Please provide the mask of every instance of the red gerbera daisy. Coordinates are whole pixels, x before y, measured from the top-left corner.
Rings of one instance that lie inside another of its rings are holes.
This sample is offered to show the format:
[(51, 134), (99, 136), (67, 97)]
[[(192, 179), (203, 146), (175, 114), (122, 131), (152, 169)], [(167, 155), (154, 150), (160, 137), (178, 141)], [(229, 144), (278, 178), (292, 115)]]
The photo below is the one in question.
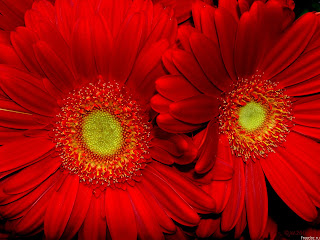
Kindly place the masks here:
[[(180, 43), (184, 50), (171, 50), (164, 55), (163, 62), (172, 75), (161, 78), (155, 82), (159, 93), (152, 100), (152, 107), (160, 113), (156, 120), (160, 127), (171, 132), (189, 132), (206, 126), (206, 130), (201, 133), (205, 140), (201, 143), (200, 156), (195, 167), (195, 172), (201, 174), (210, 172), (209, 177), (219, 180), (230, 179), (233, 173), (232, 182), (220, 181), (207, 187), (218, 187), (221, 193), (218, 209), (223, 210), (220, 227), (223, 232), (231, 230), (239, 222), (247, 218), (251, 238), (261, 238), (267, 222), (268, 212), (268, 203), (265, 176), (277, 193), (290, 208), (306, 221), (313, 221), (317, 215), (316, 207), (320, 207), (320, 146), (317, 142), (320, 138), (320, 121), (319, 106), (320, 78), (319, 63), (320, 32), (319, 17), (314, 13), (308, 13), (293, 23), (294, 15), (290, 9), (276, 1), (263, 2), (255, 1), (249, 10), (239, 14), (237, 1), (220, 1), (219, 7), (215, 8), (198, 1), (194, 7), (193, 15), (196, 28), (182, 28), (180, 32)], [(212, 195), (217, 192), (212, 188)]]
[(183, 225), (194, 226), (200, 221), (197, 213), (208, 213), (214, 209), (214, 201), (203, 191), (169, 167), (153, 160), (169, 163), (193, 160), (196, 152), (189, 139), (182, 135), (164, 133), (150, 124), (151, 111), (148, 102), (154, 91), (154, 79), (162, 75), (161, 56), (164, 50), (175, 41), (177, 27), (171, 11), (158, 5), (154, 6), (150, 0), (72, 1), (57, 0), (55, 6), (45, 1), (38, 2), (32, 10), (26, 13), (26, 27), (19, 27), (10, 36), (12, 47), (6, 42), (8, 50), (0, 58), (11, 65), (0, 65), (1, 76), (0, 125), (1, 157), (0, 170), (0, 214), (7, 220), (6, 229), (17, 235), (31, 235), (43, 230), (47, 239), (70, 239), (78, 232), (79, 239), (104, 239), (109, 233), (113, 239), (163, 239), (163, 233), (174, 233), (176, 228), (173, 220)]
[[(38, 2), (38, 0), (18, 0), (20, 1), (14, 0), (0, 0), (0, 29), (8, 31), (14, 30), (15, 28), (16, 27), (24, 25), (24, 16), (26, 11), (32, 8), (32, 4), (35, 2)], [(53, 3), (56, 1), (54, 0), (47, 0)]]

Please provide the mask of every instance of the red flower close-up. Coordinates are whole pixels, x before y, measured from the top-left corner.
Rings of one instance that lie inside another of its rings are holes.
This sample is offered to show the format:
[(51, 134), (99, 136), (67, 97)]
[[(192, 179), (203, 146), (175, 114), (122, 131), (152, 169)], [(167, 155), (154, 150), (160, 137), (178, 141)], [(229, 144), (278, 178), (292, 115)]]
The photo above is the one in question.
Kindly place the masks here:
[(0, 239), (26, 239), (143, 240), (156, 239), (179, 240), (212, 239), (307, 239), (319, 236), (320, 220), (320, 18), (320, 4), (313, 0), (303, 2), (287, 0), (0, 0)]
[(200, 219), (197, 213), (210, 213), (215, 211), (215, 201), (206, 193), (166, 164), (193, 161), (197, 152), (190, 138), (184, 135), (166, 133), (152, 124), (154, 114), (149, 105), (149, 101), (155, 90), (154, 82), (156, 78), (165, 74), (161, 62), (162, 53), (175, 42), (177, 26), (172, 10), (143, 0), (73, 1), (57, 0), (54, 6), (49, 1), (37, 1), (25, 15), (25, 27), (18, 27), (8, 35), (3, 33), (0, 72), (1, 97), (0, 102), (0, 178), (0, 213), (5, 222), (5, 230), (9, 237), (18, 238), (44, 233), (46, 239), (70, 239), (75, 236), (81, 239), (162, 239), (165, 234), (175, 234), (177, 224), (184, 226), (196, 226)]
[(225, 233), (236, 227), (235, 231), (241, 233), (247, 222), (251, 239), (260, 239), (263, 235), (268, 217), (268, 197), (265, 178), (277, 194), (296, 214), (306, 221), (311, 222), (316, 219), (320, 205), (320, 145), (319, 82), (320, 70), (319, 66), (320, 26), (318, 13), (307, 13), (294, 22), (293, 4), (288, 2), (272, 0), (253, 2), (250, 8), (241, 8), (240, 1), (220, 1), (217, 9), (198, 0), (193, 9), (193, 16), (195, 27), (181, 27), (179, 33), (179, 48), (167, 51), (163, 57), (164, 64), (171, 75), (162, 77), (156, 81), (157, 93), (151, 100), (153, 109), (160, 113), (157, 120), (159, 127), (169, 132), (178, 133), (185, 133), (202, 130), (195, 139), (199, 144), (199, 156), (192, 174), (198, 178), (204, 175), (212, 182), (203, 188), (217, 199), (221, 199), (217, 212), (222, 211), (221, 218), (208, 220), (212, 224), (204, 224), (198, 232), (201, 236), (209, 236), (218, 228)]

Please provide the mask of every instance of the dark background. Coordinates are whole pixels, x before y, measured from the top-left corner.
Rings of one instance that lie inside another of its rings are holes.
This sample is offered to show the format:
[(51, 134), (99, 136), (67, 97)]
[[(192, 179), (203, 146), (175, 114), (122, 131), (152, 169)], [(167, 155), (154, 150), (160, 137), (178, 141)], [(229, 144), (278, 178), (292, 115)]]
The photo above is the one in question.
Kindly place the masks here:
[(297, 17), (302, 15), (302, 14), (307, 12), (314, 11), (320, 12), (320, 0), (296, 0), (295, 3), (295, 12)]

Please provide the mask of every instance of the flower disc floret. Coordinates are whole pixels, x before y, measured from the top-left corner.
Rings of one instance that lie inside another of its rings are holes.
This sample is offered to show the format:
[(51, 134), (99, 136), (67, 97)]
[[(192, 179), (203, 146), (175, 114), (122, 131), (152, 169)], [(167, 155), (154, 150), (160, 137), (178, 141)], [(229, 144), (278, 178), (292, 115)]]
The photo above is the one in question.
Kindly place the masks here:
[(223, 103), (220, 109), (220, 114), (219, 118), (220, 126), (220, 132), (227, 135), (233, 154), (239, 157), (243, 157), (244, 160), (262, 157), (266, 157), (269, 152), (274, 152), (274, 149), (283, 143), (292, 126), (292, 111), (290, 98), (286, 95), (282, 89), (277, 89), (277, 84), (270, 81), (262, 79), (262, 75), (255, 75), (250, 79), (239, 79), (230, 92), (223, 95)]
[(116, 83), (104, 83), (100, 82), (88, 85), (72, 92), (64, 99), (60, 103), (61, 107), (61, 111), (56, 117), (54, 132), (57, 150), (60, 154), (63, 160), (62, 164), (63, 168), (79, 176), (82, 181), (92, 185), (107, 186), (116, 185), (139, 178), (141, 171), (149, 160), (149, 148), (148, 143), (150, 139), (150, 126), (148, 122), (148, 118), (138, 101), (133, 99), (132, 95), (123, 87)]

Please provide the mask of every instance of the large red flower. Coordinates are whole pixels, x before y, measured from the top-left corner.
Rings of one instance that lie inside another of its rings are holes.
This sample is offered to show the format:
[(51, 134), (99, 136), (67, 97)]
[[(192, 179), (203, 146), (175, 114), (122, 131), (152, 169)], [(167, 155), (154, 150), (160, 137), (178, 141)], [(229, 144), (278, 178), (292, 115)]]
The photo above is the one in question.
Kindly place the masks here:
[(191, 141), (183, 135), (165, 133), (151, 125), (152, 113), (148, 102), (155, 89), (153, 81), (164, 73), (161, 63), (161, 55), (175, 40), (177, 25), (170, 9), (165, 10), (159, 5), (154, 6), (150, 0), (121, 0), (73, 1), (57, 0), (55, 6), (46, 1), (39, 1), (32, 10), (26, 13), (26, 27), (20, 27), (10, 34), (10, 43), (6, 40), (0, 41), (7, 50), (1, 55), (0, 76), (1, 91), (0, 108), (0, 167), (0, 216), (7, 220), (6, 229), (17, 236), (32, 235), (43, 230), (47, 239), (70, 239), (78, 232), (79, 239), (105, 239), (108, 234), (115, 239), (162, 239), (164, 233), (174, 233), (176, 229), (173, 220), (181, 225), (195, 226), (200, 220), (196, 212), (207, 213), (214, 210), (214, 201), (203, 191), (169, 167), (159, 162), (170, 164), (181, 161), (192, 161), (196, 153)]
[(293, 23), (294, 15), (290, 5), (271, 0), (265, 3), (258, 1), (254, 2), (249, 11), (239, 11), (238, 1), (220, 1), (219, 7), (215, 8), (198, 1), (194, 8), (193, 15), (196, 28), (186, 27), (180, 29), (179, 40), (182, 49), (168, 51), (163, 58), (163, 62), (172, 75), (163, 77), (157, 80), (156, 85), (159, 93), (151, 100), (153, 108), (160, 113), (156, 120), (160, 127), (171, 132), (190, 132), (205, 127), (200, 142), (200, 156), (195, 167), (195, 173), (208, 175), (211, 179), (220, 180), (212, 182), (207, 188), (213, 195), (222, 200), (217, 207), (222, 212), (221, 231), (229, 231), (239, 223), (238, 229), (244, 230), (247, 218), (251, 238), (261, 238), (267, 222), (268, 212), (268, 203), (265, 176), (280, 197), (294, 212), (307, 221), (313, 221), (317, 215), (316, 207), (320, 207), (320, 146), (317, 142), (320, 138), (320, 95), (320, 70), (319, 66), (320, 28), (318, 14), (308, 13)]

